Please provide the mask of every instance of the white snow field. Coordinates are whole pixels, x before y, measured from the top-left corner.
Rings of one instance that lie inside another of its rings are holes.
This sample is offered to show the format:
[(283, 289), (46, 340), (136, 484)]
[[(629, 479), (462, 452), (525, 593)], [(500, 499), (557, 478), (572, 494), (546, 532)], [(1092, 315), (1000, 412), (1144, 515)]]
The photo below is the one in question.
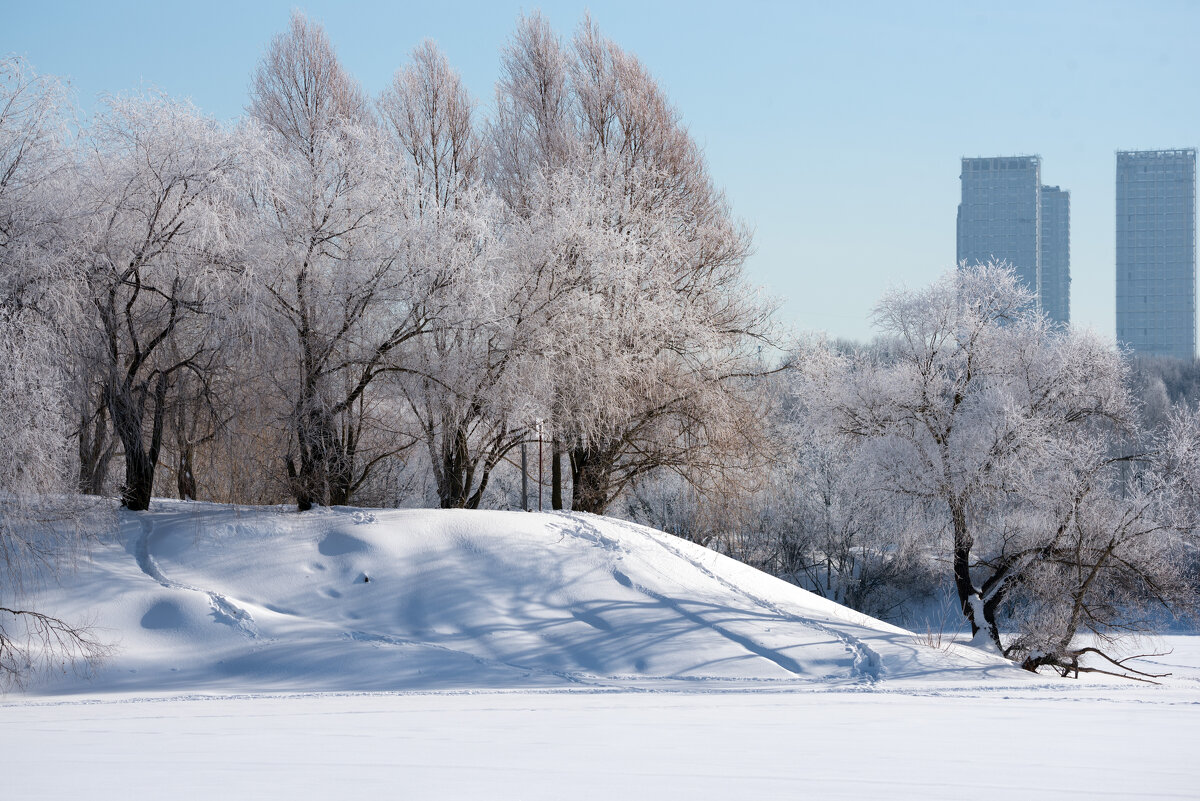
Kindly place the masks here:
[(0, 698), (0, 796), (7, 798), (323, 798), (367, 793), (388, 798), (997, 798), (1031, 794), (1087, 798), (1200, 798), (1200, 771), (1193, 760), (1200, 737), (1200, 638), (1178, 635), (1148, 645), (1174, 649), (1144, 665), (1173, 672), (1159, 687), (1115, 680), (1066, 680), (1022, 672), (992, 655), (959, 644), (933, 649), (907, 631), (858, 614), (700, 547), (640, 526), (590, 515), (489, 512), (247, 509), (157, 500), (150, 514), (125, 514), (116, 540), (98, 545), (78, 569), (28, 600), (29, 605), (69, 619), (90, 619), (118, 651), (90, 678), (64, 672)]

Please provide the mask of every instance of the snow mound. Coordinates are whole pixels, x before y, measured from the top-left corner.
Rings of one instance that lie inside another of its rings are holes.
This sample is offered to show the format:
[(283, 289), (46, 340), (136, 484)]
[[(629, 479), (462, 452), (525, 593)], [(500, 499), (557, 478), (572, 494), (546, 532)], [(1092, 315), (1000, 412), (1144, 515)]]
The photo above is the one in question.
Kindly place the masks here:
[(324, 509), (302, 514), (280, 508), (235, 508), (159, 500), (151, 513), (123, 514), (118, 541), (94, 548), (90, 561), (30, 602), (63, 618), (92, 620), (102, 636), (117, 646), (116, 655), (86, 683), (64, 673), (29, 688), (34, 693), (153, 692), (271, 692), (645, 687), (846, 686), (1013, 681), (1029, 676), (994, 656), (960, 645), (931, 649), (912, 633), (847, 609), (728, 558), (670, 535), (614, 519), (575, 513)]

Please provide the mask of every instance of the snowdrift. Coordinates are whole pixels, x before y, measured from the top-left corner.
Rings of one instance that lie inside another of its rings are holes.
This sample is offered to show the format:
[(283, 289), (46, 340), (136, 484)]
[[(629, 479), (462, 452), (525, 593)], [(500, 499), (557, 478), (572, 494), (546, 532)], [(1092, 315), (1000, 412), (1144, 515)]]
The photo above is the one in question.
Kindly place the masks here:
[(645, 687), (846, 686), (901, 683), (1018, 681), (1029, 675), (994, 656), (960, 645), (931, 649), (910, 632), (854, 612), (701, 547), (644, 527), (595, 515), (468, 511), (325, 509), (302, 514), (283, 508), (237, 508), (158, 500), (150, 513), (123, 514), (116, 541), (94, 547), (89, 560), (29, 601), (38, 608), (72, 620), (91, 619), (101, 635), (116, 646), (116, 654), (86, 681), (68, 672), (35, 682), (28, 691), (49, 694), (112, 692), (271, 692)]

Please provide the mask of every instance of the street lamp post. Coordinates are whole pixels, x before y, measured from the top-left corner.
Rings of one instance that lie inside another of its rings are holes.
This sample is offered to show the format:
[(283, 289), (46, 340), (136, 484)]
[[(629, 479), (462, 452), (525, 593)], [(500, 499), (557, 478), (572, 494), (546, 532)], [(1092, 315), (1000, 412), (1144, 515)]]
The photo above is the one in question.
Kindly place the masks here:
[(523, 511), (529, 511), (528, 492), (528, 475), (527, 452), (527, 443), (522, 441), (520, 447), (521, 469), (522, 502), (521, 505)]
[(540, 419), (536, 421), (538, 437), (538, 507), (539, 512), (543, 511), (543, 424)]

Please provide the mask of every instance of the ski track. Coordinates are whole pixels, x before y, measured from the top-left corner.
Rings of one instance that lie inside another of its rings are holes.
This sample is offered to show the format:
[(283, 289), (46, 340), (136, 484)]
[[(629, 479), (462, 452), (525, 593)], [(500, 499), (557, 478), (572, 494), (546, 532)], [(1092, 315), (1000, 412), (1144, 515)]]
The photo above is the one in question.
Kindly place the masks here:
[[(753, 604), (774, 614), (785, 620), (815, 628), (842, 642), (852, 656), (851, 672), (865, 682), (872, 684), (879, 681), (884, 671), (880, 655), (861, 640), (820, 621), (790, 613), (773, 603), (754, 594), (716, 574), (666, 541), (663, 534), (616, 518), (607, 521), (634, 533), (643, 534), (669, 553), (690, 565), (731, 592), (748, 600)], [(782, 659), (796, 664), (793, 660), (775, 652)], [(720, 633), (728, 635), (717, 627), (713, 626)], [(785, 667), (779, 660), (772, 660)]]
[(206, 596), (217, 620), (238, 629), (246, 636), (255, 639), (260, 635), (251, 614), (221, 594), (171, 579), (165, 575), (150, 552), (149, 542), (153, 532), (153, 524), (144, 517), (137, 517), (141, 532), (135, 544), (134, 555), (139, 568), (149, 577), (156, 581), (164, 587), (202, 593)]
[[(578, 513), (565, 513), (561, 516), (572, 525), (563, 525), (562, 530), (567, 534), (597, 544), (614, 556), (611, 560), (610, 568), (615, 580), (669, 607), (678, 614), (712, 630), (757, 656), (767, 659), (792, 675), (803, 676), (803, 667), (793, 659), (746, 636), (735, 633), (707, 619), (701, 614), (686, 609), (676, 600), (634, 583), (617, 565), (629, 551), (616, 540), (606, 536)], [(652, 541), (676, 558), (690, 565), (729, 591), (758, 607), (784, 620), (812, 627), (841, 642), (852, 656), (851, 673), (863, 682), (873, 684), (881, 679), (882, 667), (880, 655), (860, 640), (822, 622), (792, 614), (722, 578), (648, 530), (616, 519), (606, 518), (607, 522), (640, 534), (649, 534)]]

